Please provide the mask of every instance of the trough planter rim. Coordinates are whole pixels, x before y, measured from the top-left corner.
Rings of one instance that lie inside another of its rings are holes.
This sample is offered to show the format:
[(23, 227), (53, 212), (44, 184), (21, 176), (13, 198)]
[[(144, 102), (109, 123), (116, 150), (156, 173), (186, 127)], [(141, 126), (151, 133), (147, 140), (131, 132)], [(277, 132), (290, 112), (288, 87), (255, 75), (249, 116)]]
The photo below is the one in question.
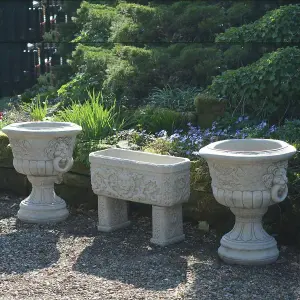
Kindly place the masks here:
[[(130, 150), (120, 149), (115, 149), (111, 148), (90, 153), (89, 158), (91, 165), (91, 169), (99, 167), (103, 165), (113, 166), (117, 167), (122, 168), (124, 167), (141, 171), (151, 171), (161, 173), (171, 173), (190, 170), (191, 161), (189, 159), (175, 156), (155, 154), (141, 151)], [(141, 155), (151, 157), (162, 157), (168, 159), (169, 161), (173, 160), (174, 161), (178, 160), (178, 162), (172, 163), (159, 164), (154, 162), (139, 161), (134, 159), (122, 158), (114, 156), (110, 152), (120, 152)]]

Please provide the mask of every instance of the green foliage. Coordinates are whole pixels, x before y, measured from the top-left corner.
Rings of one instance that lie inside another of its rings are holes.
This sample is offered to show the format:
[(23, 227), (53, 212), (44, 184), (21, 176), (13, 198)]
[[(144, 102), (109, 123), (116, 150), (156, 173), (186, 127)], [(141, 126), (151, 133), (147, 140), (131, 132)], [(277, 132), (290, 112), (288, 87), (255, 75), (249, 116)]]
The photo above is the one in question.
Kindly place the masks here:
[(172, 88), (168, 85), (161, 89), (155, 87), (147, 99), (146, 97), (146, 102), (149, 104), (157, 107), (166, 108), (182, 112), (187, 111), (193, 111), (195, 107), (194, 104), (194, 100), (196, 96), (201, 90), (195, 87), (189, 87), (181, 89), (179, 88)]
[(300, 110), (299, 98), (300, 94), (300, 50), (296, 47), (286, 47), (265, 55), (258, 61), (250, 65), (234, 70), (230, 70), (215, 78), (212, 84), (207, 90), (209, 94), (225, 101), (230, 112), (234, 114), (254, 116), (258, 118), (269, 118), (279, 121), (287, 117), (298, 117)]
[(76, 24), (82, 28), (79, 34), (73, 41), (76, 42), (99, 42), (101, 43), (107, 41), (109, 37), (113, 19), (116, 18), (116, 12), (114, 8), (106, 5), (97, 4), (93, 4), (83, 1), (80, 7), (77, 11), (77, 15), (73, 19)]
[(178, 91), (178, 97), (185, 99), (189, 94), (193, 92), (192, 88), (188, 88), (186, 92), (183, 92), (187, 85), (199, 86), (211, 82), (213, 76), (219, 74), (220, 70), (219, 68), (222, 63), (222, 55), (221, 51), (213, 47), (204, 47), (200, 44), (194, 44), (190, 45), (182, 44), (178, 44), (167, 47), (143, 48), (132, 46), (117, 45), (109, 50), (104, 48), (79, 45), (73, 53), (73, 58), (70, 65), (78, 72), (72, 79), (58, 90), (58, 94), (63, 101), (69, 101), (65, 99), (84, 99), (86, 96), (86, 88), (94, 88), (98, 91), (102, 90), (104, 95), (115, 94), (117, 99), (117, 102), (129, 107), (135, 107), (143, 103), (142, 99), (147, 97), (156, 86), (158, 88), (168, 84)]
[(188, 42), (213, 41), (215, 32), (222, 32), (226, 17), (225, 11), (221, 5), (199, 1), (177, 1), (174, 3), (165, 5), (163, 4), (143, 5), (134, 3), (121, 2), (117, 5), (90, 4), (84, 1), (78, 11), (75, 21), (77, 25), (82, 27), (81, 33), (77, 41), (93, 42), (104, 41), (123, 43), (141, 43), (164, 42)]
[(225, 104), (223, 101), (221, 101), (214, 96), (210, 95), (206, 93), (199, 93), (195, 98), (194, 102), (195, 104), (197, 115), (197, 121), (198, 125), (203, 128), (207, 128), (211, 126), (213, 123), (215, 121), (220, 117), (224, 118)]
[(121, 129), (123, 125), (124, 121), (119, 119), (119, 114), (114, 105), (109, 108), (105, 107), (103, 98), (101, 93), (96, 94), (95, 92), (88, 92), (88, 98), (83, 104), (76, 102), (72, 102), (71, 106), (66, 108), (58, 113), (55, 119), (59, 121), (72, 122), (83, 127), (81, 139), (85, 141), (94, 140), (99, 140), (113, 134), (117, 130)]
[(172, 142), (167, 140), (163, 138), (157, 138), (155, 140), (143, 147), (143, 151), (151, 153), (159, 154), (164, 155), (172, 155)]
[(79, 162), (83, 164), (85, 166), (89, 168), (90, 167), (89, 158), (89, 154), (96, 151), (103, 150), (107, 149), (111, 147), (110, 145), (103, 144), (101, 143), (102, 142), (90, 140), (92, 141), (86, 141), (88, 140), (82, 141), (81, 139), (77, 140), (74, 151), (74, 158), (75, 162)]
[[(149, 4), (145, 1), (83, 1), (74, 19), (79, 32), (73, 41), (86, 44), (77, 46), (70, 63), (76, 75), (59, 90), (59, 96), (63, 99), (68, 98), (75, 99), (87, 97), (85, 91), (87, 87), (91, 87), (98, 91), (102, 91), (104, 95), (116, 95), (117, 103), (130, 107), (136, 107), (142, 104), (154, 88), (161, 89), (168, 85), (183, 90), (186, 86), (203, 87), (211, 83), (213, 77), (219, 74), (226, 69), (226, 63), (221, 50), (207, 42), (213, 42), (216, 34), (222, 32), (232, 24), (239, 25), (252, 19), (255, 8), (246, 1), (241, 4), (210, 1), (154, 1)], [(237, 62), (238, 66), (246, 60), (247, 53), (241, 53), (241, 59)], [(152, 96), (157, 97), (157, 89)], [(234, 59), (227, 56), (229, 61)]]
[(247, 43), (251, 42), (260, 43), (274, 43), (272, 42), (281, 43), (298, 43), (300, 40), (300, 33), (298, 29), (300, 25), (300, 5), (286, 5), (268, 12), (260, 19), (252, 23), (237, 28), (233, 27), (229, 29), (224, 33), (219, 34), (216, 39), (216, 42), (237, 43)]
[(174, 111), (166, 108), (158, 108), (150, 106), (145, 106), (147, 107), (142, 107), (137, 110), (133, 116), (134, 120), (133, 122), (137, 124), (138, 127), (150, 133), (156, 133), (162, 130), (166, 130), (167, 132), (172, 133), (176, 129), (186, 127), (187, 119), (185, 115), (179, 112)]
[[(300, 143), (300, 120), (298, 119), (294, 120), (286, 120), (284, 124), (280, 127), (278, 129), (274, 135), (274, 137), (278, 139), (283, 140), (292, 144), (296, 143)], [(298, 157), (299, 161), (300, 163), (300, 157)], [(299, 171), (300, 173), (300, 168)]]
[(225, 49), (223, 54), (224, 56), (224, 64), (226, 65), (226, 69), (237, 69), (237, 68), (245, 66), (258, 60), (262, 55), (265, 51), (260, 46), (259, 48), (257, 44), (252, 44), (240, 45), (236, 44), (238, 45), (232, 45), (226, 49)]

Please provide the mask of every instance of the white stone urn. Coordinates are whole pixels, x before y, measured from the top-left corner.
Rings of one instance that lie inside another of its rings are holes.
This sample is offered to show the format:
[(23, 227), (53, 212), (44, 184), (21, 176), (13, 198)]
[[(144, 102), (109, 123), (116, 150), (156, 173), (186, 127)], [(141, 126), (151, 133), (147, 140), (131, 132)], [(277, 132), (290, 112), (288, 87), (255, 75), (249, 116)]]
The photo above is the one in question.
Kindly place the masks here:
[(32, 189), (31, 193), (26, 199), (21, 202), (17, 217), (22, 221), (34, 223), (56, 222), (61, 221), (67, 218), (68, 214), (65, 201), (56, 195), (54, 189), (54, 182), (58, 183), (62, 179), (62, 174), (69, 171), (73, 164), (73, 160), (72, 155), (75, 143), (76, 135), (82, 130), (80, 126), (72, 123), (62, 122), (26, 122), (22, 123), (16, 123), (6, 126), (2, 130), (9, 138), (13, 154), (13, 164), (16, 171), (27, 176), (32, 185)]
[(222, 237), (218, 253), (221, 259), (228, 263), (239, 264), (265, 264), (274, 262), (278, 257), (279, 253), (275, 239), (266, 233), (262, 225), (262, 217), (267, 211), (269, 205), (279, 203), (285, 199), (288, 193), (286, 171), (287, 173), (288, 160), (297, 151), (294, 147), (282, 141), (267, 139), (250, 139), (238, 140), (234, 139), (216, 142), (200, 149), (199, 154), (207, 160), (212, 180), (212, 188), (215, 199), (221, 204), (229, 207), (235, 216), (235, 224), (233, 229)]

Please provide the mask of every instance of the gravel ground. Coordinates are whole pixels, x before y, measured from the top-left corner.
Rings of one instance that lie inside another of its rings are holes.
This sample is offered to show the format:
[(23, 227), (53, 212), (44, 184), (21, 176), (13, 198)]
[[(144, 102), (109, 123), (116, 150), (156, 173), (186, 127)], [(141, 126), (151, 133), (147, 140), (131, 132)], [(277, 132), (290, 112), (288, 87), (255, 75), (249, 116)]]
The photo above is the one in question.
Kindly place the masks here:
[(73, 211), (67, 221), (56, 225), (38, 225), (21, 223), (15, 218), (20, 200), (14, 196), (1, 194), (0, 202), (0, 299), (28, 299), (33, 300), (52, 299), (102, 299), (199, 299), (203, 300), (228, 299), (300, 299), (300, 267), (298, 252), (292, 248), (282, 247), (280, 258), (276, 264), (260, 267), (230, 266), (221, 262), (216, 255), (218, 242), (214, 233), (203, 234), (194, 226), (185, 223), (186, 240), (179, 244), (163, 248), (150, 244), (151, 228), (150, 218), (132, 216), (132, 225), (128, 228), (112, 233), (101, 233), (96, 230), (97, 215), (96, 211)]

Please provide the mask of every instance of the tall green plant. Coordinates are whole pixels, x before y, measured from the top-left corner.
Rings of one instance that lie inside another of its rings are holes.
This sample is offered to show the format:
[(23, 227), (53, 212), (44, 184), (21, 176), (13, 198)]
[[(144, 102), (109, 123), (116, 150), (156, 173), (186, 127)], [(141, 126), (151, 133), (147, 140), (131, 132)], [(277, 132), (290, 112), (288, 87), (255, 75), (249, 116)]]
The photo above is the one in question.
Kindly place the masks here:
[(82, 133), (82, 139), (89, 141), (90, 140), (99, 140), (108, 136), (112, 134), (117, 130), (121, 129), (124, 123), (124, 120), (121, 120), (115, 104), (108, 108), (104, 104), (104, 100), (101, 93), (97, 93), (93, 92), (88, 92), (88, 99), (83, 103), (74, 102), (68, 107), (61, 111), (57, 114), (55, 119), (59, 121), (72, 122), (77, 124), (81, 126), (83, 130)]
[(194, 87), (188, 87), (184, 89), (177, 88), (173, 88), (168, 85), (163, 88), (164, 89), (154, 88), (151, 94), (146, 100), (148, 104), (158, 107), (170, 109), (183, 112), (188, 111), (194, 111), (195, 107), (194, 102), (195, 97), (200, 93), (201, 89)]
[(31, 120), (36, 121), (41, 121), (47, 116), (48, 110), (48, 103), (47, 98), (43, 103), (41, 100), (41, 96), (38, 94), (36, 98), (31, 101), (33, 102), (29, 103), (24, 103), (21, 107), (22, 110), (29, 114)]

